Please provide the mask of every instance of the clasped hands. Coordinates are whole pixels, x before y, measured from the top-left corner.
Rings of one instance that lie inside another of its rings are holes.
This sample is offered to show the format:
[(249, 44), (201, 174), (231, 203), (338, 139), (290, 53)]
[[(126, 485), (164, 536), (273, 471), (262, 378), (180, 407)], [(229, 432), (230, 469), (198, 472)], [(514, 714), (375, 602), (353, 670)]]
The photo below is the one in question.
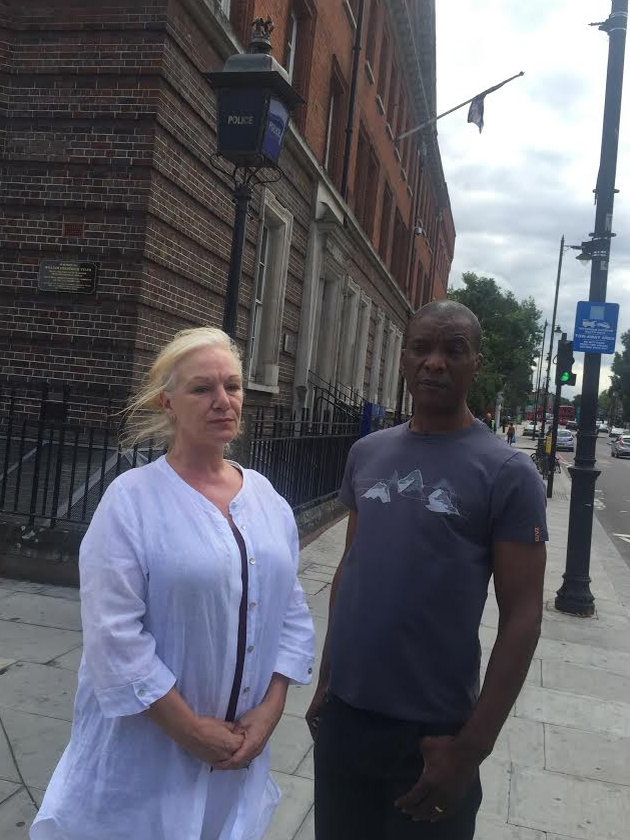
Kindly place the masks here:
[(195, 725), (186, 745), (187, 750), (199, 759), (210, 765), (217, 770), (232, 770), (245, 769), (263, 750), (278, 722), (280, 715), (274, 705), (264, 702), (247, 712), (238, 720), (233, 723), (210, 717), (199, 717)]

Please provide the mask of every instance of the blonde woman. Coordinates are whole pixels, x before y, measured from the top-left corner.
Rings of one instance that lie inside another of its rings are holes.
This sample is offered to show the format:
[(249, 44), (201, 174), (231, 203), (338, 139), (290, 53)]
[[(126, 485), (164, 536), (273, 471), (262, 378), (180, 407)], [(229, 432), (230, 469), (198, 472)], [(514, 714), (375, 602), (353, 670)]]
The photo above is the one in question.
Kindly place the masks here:
[(163, 440), (168, 454), (155, 462), (119, 476), (107, 490), (93, 518), (80, 549), (81, 597), (84, 645), (70, 742), (54, 773), (31, 832), (31, 840), (257, 840), (265, 834), (280, 794), (270, 775), (268, 740), (281, 716), (289, 682), (309, 683), (313, 669), (313, 626), (297, 576), (298, 536), (291, 509), (263, 476), (225, 459), (225, 448), (238, 434), (243, 397), (241, 364), (236, 347), (220, 329), (202, 328), (181, 332), (161, 351), (150, 372), (147, 385), (129, 409), (134, 441)]

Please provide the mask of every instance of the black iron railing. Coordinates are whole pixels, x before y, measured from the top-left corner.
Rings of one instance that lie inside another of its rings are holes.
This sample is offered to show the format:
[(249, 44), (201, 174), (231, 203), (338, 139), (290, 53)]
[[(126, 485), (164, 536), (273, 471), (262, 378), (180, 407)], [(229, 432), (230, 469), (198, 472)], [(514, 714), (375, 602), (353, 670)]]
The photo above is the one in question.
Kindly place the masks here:
[[(122, 472), (150, 462), (163, 454), (163, 449), (150, 446), (120, 449), (122, 400), (104, 396), (72, 394), (66, 386), (56, 390), (47, 384), (21, 383), (0, 385), (0, 514), (29, 524), (55, 527), (61, 523), (83, 526), (88, 523), (109, 484)], [(296, 510), (334, 496), (339, 489), (348, 451), (360, 433), (360, 416), (328, 412), (315, 421), (307, 410), (298, 419), (280, 406), (273, 409), (259, 409), (245, 419), (243, 439), (237, 444), (242, 464), (262, 472)]]

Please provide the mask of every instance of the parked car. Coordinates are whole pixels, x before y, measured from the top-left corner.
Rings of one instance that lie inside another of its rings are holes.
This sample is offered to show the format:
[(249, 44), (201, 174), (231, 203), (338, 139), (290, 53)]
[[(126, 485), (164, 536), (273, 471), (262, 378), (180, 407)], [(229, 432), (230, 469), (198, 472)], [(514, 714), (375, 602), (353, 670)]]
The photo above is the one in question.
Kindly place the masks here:
[(611, 457), (624, 457), (630, 455), (630, 435), (626, 434), (623, 434), (611, 442)]
[(578, 428), (578, 424), (576, 420), (568, 420), (566, 424), (566, 429), (569, 430), (577, 430)]
[(575, 445), (574, 435), (568, 429), (558, 429), (557, 438), (556, 451), (566, 451), (573, 452)]
[(608, 425), (605, 421), (602, 421), (602, 422), (598, 424), (598, 433), (609, 433), (610, 429)]
[(624, 434), (624, 429), (619, 427), (613, 427), (609, 433), (609, 438), (611, 442), (616, 441), (620, 436)]
[(529, 422), (524, 424), (522, 433), (523, 437), (528, 436), (533, 437), (534, 433), (534, 422)]

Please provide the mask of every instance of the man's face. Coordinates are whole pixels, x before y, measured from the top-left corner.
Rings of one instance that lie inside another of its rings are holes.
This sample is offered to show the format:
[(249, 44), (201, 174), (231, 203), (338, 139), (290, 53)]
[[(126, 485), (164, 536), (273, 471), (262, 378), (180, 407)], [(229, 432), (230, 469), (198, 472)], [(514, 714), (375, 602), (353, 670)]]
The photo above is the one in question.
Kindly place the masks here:
[(403, 372), (416, 407), (437, 414), (449, 414), (457, 411), (465, 400), (469, 387), (481, 369), (483, 358), (476, 348), (472, 327), (465, 318), (442, 315), (428, 315), (414, 321), (410, 327), (402, 364)]

